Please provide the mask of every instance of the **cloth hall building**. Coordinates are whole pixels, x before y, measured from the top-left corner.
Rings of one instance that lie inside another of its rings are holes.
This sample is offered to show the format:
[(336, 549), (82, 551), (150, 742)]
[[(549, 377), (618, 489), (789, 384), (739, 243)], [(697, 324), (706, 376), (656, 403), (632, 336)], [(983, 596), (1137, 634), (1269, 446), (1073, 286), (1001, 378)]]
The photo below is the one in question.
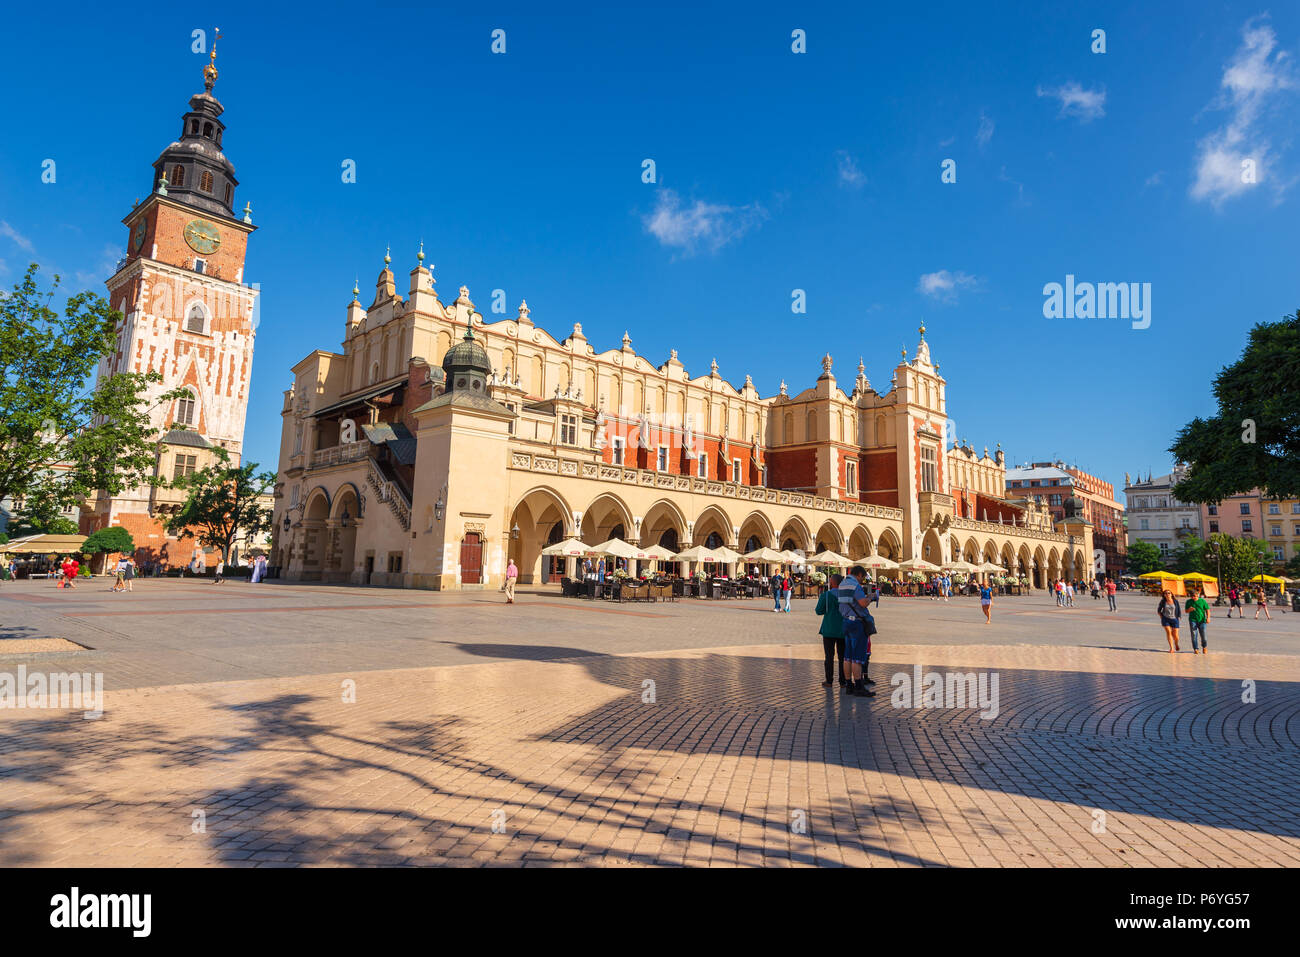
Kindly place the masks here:
[(341, 351), (314, 351), (293, 366), (293, 386), (285, 392), (275, 515), (274, 560), (285, 578), (434, 589), (495, 587), (513, 557), (523, 584), (543, 584), (574, 573), (577, 559), (542, 556), (543, 547), (573, 537), (591, 545), (616, 537), (643, 547), (659, 543), (675, 552), (694, 544), (725, 545), (743, 553), (763, 546), (806, 552), (830, 549), (854, 559), (875, 555), (901, 559), (991, 561), (1043, 588), (1053, 577), (1091, 578), (1092, 528), (1078, 513), (1057, 522), (1040, 498), (1007, 499), (1004, 454), (949, 441), (946, 385), (923, 334), (912, 356), (904, 352), (885, 393), (871, 387), (861, 362), (847, 391), (836, 378), (828, 355), (810, 388), (761, 397), (748, 375), (740, 387), (721, 377), (716, 359), (704, 375), (690, 374), (674, 352), (658, 363), (636, 353), (626, 332), (618, 349), (597, 349), (575, 324), (562, 340), (535, 324), (525, 301), (514, 318), (489, 321), (477, 311), (465, 287), (445, 304), (421, 250), (403, 298), (386, 255), (371, 304), (362, 305), (357, 288), (347, 308)]

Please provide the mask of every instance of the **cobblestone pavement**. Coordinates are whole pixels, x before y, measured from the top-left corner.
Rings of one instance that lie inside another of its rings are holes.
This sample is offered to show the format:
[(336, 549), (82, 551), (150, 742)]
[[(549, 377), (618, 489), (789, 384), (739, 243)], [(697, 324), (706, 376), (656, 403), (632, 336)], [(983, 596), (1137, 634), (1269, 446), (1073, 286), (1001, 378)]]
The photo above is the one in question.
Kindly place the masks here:
[[(495, 592), (444, 593), (315, 585), (225, 583), (219, 586), (195, 579), (140, 580), (131, 594), (112, 594), (102, 578), (66, 593), (45, 582), (0, 583), (0, 668), (48, 664), (55, 656), (7, 654), (6, 639), (65, 638), (89, 650), (57, 658), (71, 668), (101, 672), (109, 689), (464, 664), (517, 657), (525, 645), (539, 660), (580, 651), (621, 654), (729, 645), (818, 643), (812, 600), (795, 600), (791, 614), (773, 614), (768, 599), (619, 604), (525, 594), (511, 607)], [(1059, 610), (1048, 597), (1004, 598), (994, 603), (994, 625), (985, 626), (976, 601), (967, 597), (946, 603), (914, 599), (885, 599), (877, 611), (881, 644), (1022, 644), (1160, 650), (1166, 645), (1154, 614), (1155, 601), (1144, 595), (1121, 594), (1118, 613), (1107, 613), (1105, 600), (1081, 599), (1075, 609)], [(1208, 631), (1215, 651), (1300, 655), (1300, 616), (1273, 609), (1274, 621), (1224, 620), (1216, 608)], [(509, 655), (492, 653), (496, 647), (512, 649)]]
[[(821, 687), (820, 647), (807, 641), (608, 654), (562, 644), (567, 637), (538, 613), (528, 621), (549, 646), (462, 638), (452, 645), (466, 665), (354, 671), (110, 690), (101, 720), (85, 720), (80, 711), (0, 710), (0, 865), (536, 865), (1173, 866), (1300, 866), (1300, 656), (1217, 652), (1207, 658), (1136, 650), (997, 643), (879, 644), (871, 665), (881, 693), (874, 699), (849, 699)], [(891, 701), (891, 676), (915, 670), (998, 675), (997, 715), (986, 719), (971, 707), (900, 708)], [(87, 655), (47, 656), (37, 664), (52, 669)], [(712, 607), (698, 613), (720, 621), (741, 611)]]

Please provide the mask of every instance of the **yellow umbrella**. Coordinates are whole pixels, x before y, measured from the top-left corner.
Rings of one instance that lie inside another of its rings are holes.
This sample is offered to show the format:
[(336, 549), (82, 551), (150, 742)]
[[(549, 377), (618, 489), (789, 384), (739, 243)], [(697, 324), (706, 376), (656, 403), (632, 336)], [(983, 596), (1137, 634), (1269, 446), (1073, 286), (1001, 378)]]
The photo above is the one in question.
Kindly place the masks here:
[(1215, 577), (1201, 573), (1194, 572), (1192, 573), (1187, 573), (1179, 577), (1184, 581), (1207, 582), (1213, 582), (1218, 580)]
[(1252, 577), (1249, 581), (1254, 582), (1260, 582), (1272, 584), (1282, 584), (1283, 580), (1274, 576), (1263, 574)]
[(1140, 579), (1146, 579), (1177, 580), (1179, 576), (1166, 571), (1156, 571), (1143, 574), (1137, 577)]

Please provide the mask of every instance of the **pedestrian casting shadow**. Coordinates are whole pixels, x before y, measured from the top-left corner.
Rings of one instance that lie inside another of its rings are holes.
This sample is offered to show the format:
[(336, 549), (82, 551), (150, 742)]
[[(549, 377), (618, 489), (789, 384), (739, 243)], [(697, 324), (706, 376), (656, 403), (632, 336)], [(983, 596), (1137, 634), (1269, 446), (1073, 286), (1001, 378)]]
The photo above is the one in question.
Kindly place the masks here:
[[(614, 749), (664, 749), (692, 753), (742, 753), (782, 761), (815, 758), (868, 771), (887, 771), (980, 789), (1215, 827), (1232, 827), (1286, 837), (1300, 837), (1300, 821), (1287, 810), (1300, 802), (1300, 683), (1255, 681), (1255, 703), (1244, 703), (1242, 681), (1202, 677), (999, 669), (1000, 713), (989, 721), (975, 709), (894, 708), (890, 679), (896, 674), (914, 675), (911, 664), (873, 666), (877, 698), (855, 699), (819, 687), (824, 676), (820, 660), (704, 654), (690, 658), (593, 655), (585, 650), (548, 648), (548, 660), (572, 660), (603, 684), (626, 688), (627, 695), (566, 723), (544, 736), (546, 740), (579, 742)], [(493, 658), (534, 657), (527, 646), (459, 644), (466, 653)], [(1252, 780), (1252, 788), (1223, 791), (1222, 780)], [(791, 752), (790, 737), (808, 739), (807, 753)], [(652, 682), (654, 703), (646, 701), (646, 680)], [(972, 670), (946, 665), (941, 673)]]

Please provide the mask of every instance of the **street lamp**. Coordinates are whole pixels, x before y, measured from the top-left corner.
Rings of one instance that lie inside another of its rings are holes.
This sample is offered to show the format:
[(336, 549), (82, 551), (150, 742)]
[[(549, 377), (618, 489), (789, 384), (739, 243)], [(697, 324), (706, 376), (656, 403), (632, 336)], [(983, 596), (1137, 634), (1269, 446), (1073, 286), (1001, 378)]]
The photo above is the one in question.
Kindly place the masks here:
[(285, 514), (283, 521), (283, 527), (286, 533), (290, 530), (291, 524), (291, 520), (288, 514)]
[(446, 505), (445, 500), (445, 495), (447, 488), (445, 482), (442, 487), (438, 498), (434, 504), (434, 510), (436, 521), (442, 521), (444, 514)]
[(1223, 606), (1223, 594), (1222, 580), (1221, 545), (1219, 541), (1211, 541), (1211, 546), (1215, 555), (1216, 560), (1218, 587), (1217, 586), (1218, 594), (1214, 603), (1215, 606)]
[(511, 529), (511, 538), (514, 540), (518, 540), (520, 533), (520, 529), (516, 522)]
[(350, 525), (351, 517), (345, 505), (340, 522), (342, 527), (346, 529)]

